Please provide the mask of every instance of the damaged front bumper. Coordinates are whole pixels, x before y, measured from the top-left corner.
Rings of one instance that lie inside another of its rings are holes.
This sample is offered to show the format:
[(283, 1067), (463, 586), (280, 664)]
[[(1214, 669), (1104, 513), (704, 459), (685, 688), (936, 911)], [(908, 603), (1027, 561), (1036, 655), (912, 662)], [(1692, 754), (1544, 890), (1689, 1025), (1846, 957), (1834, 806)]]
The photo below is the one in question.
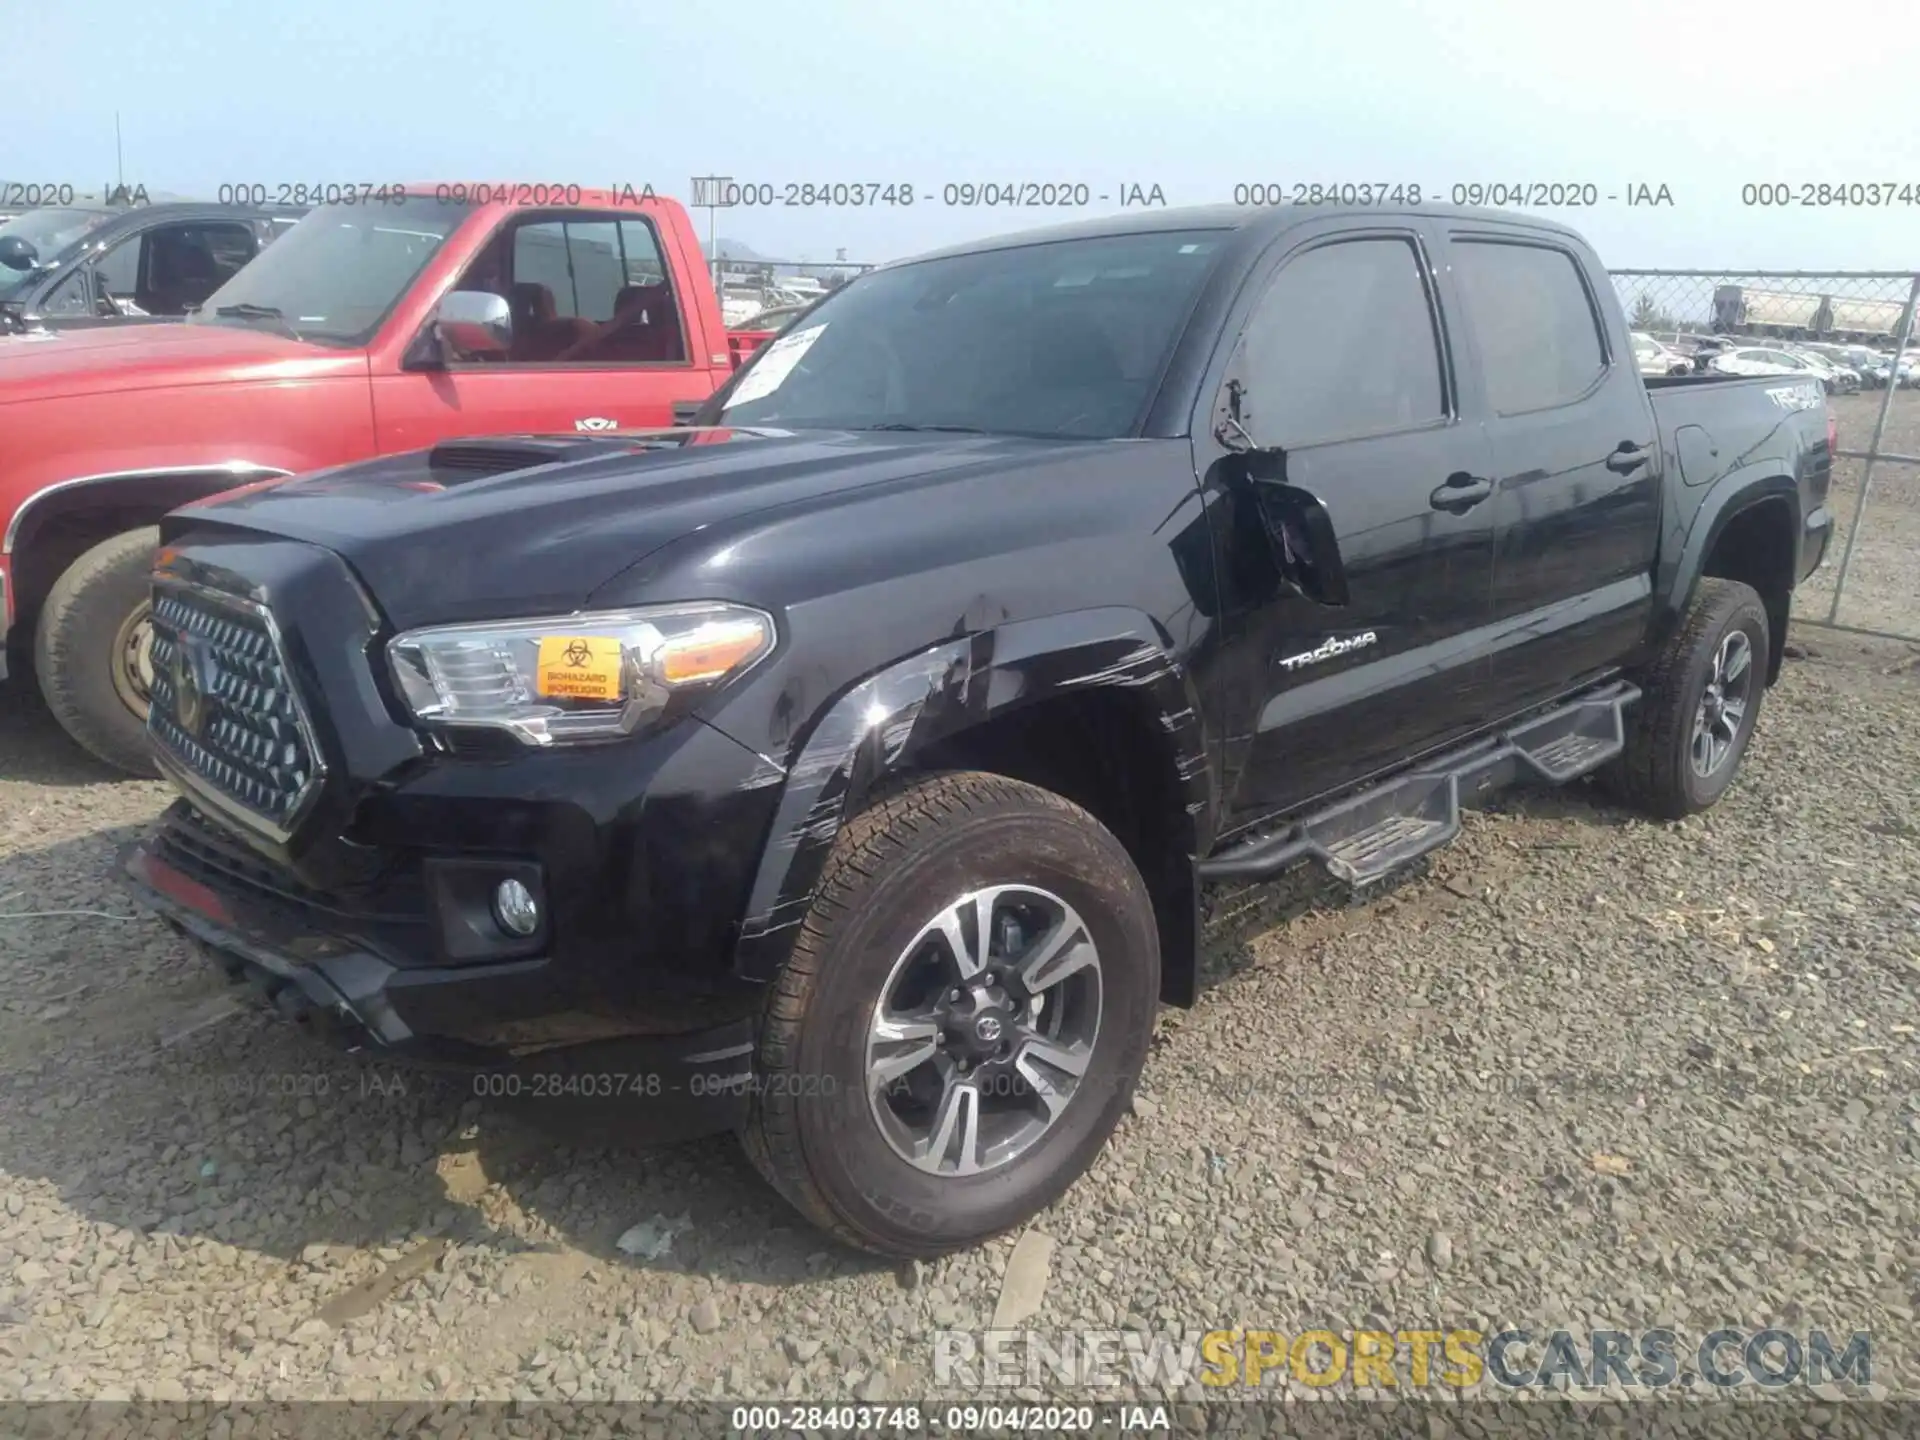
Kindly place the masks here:
[(324, 935), (277, 920), (270, 909), (230, 900), (167, 863), (149, 840), (124, 847), (119, 860), (137, 898), (196, 950), (283, 1019), (335, 1048), (421, 1066), (475, 1073), (498, 1072), (510, 1082), (491, 1084), (485, 1092), (561, 1102), (576, 1099), (621, 1102), (622, 1137), (666, 1142), (739, 1127), (749, 1113), (756, 1029), (749, 1015), (683, 1034), (618, 1036), (526, 1049), (507, 1044), (484, 1045), (419, 1029), (421, 1019), (458, 1002), (454, 991), (497, 982), (518, 965), (400, 968), (345, 937)]

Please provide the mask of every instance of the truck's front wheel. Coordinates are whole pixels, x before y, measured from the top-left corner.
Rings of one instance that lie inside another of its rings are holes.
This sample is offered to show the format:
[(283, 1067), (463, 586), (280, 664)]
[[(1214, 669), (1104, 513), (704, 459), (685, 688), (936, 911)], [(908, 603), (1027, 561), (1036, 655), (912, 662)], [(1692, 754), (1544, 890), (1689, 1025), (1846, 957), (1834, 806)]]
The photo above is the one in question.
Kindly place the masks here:
[(754, 1109), (743, 1140), (761, 1172), (812, 1221), (854, 1246), (887, 1255), (925, 1257), (947, 1253), (1018, 1225), (1060, 1195), (1092, 1162), (1122, 1114), (1143, 1065), (1160, 991), (1157, 929), (1146, 886), (1120, 842), (1080, 807), (1034, 786), (979, 771), (922, 776), (884, 796), (848, 823), (836, 842), (811, 912), (766, 1006)]
[(157, 774), (144, 737), (150, 683), (150, 575), (159, 532), (146, 526), (102, 541), (77, 558), (53, 585), (41, 611), (36, 632), (35, 667), (46, 703), (69, 734), (95, 756), (124, 771), (145, 777)]

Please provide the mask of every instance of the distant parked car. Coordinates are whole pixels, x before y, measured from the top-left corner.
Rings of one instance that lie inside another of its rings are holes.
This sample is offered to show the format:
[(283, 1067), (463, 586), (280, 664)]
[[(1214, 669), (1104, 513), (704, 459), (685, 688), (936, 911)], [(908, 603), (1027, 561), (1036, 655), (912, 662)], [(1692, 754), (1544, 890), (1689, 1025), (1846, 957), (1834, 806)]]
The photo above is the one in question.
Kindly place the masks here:
[(1632, 332), (1631, 337), (1637, 369), (1642, 376), (1661, 376), (1687, 374), (1692, 368), (1689, 360), (1644, 332)]
[(772, 305), (753, 314), (737, 325), (729, 325), (730, 329), (772, 332), (782, 330), (798, 315), (810, 307), (812, 300)]
[(1829, 393), (1856, 393), (1861, 387), (1861, 377), (1856, 371), (1811, 345), (1783, 346), (1789, 354), (1805, 361), (1821, 373)]
[(118, 323), (178, 320), (207, 298), (305, 213), (305, 207), (255, 207), (192, 202), (172, 202), (130, 206), (78, 205), (32, 209), (0, 224), (0, 331), (68, 329)]
[(1885, 363), (1888, 357), (1863, 345), (1820, 343), (1801, 347), (1815, 352), (1858, 375), (1861, 388), (1878, 388), (1886, 384), (1888, 369)]
[(1739, 347), (1737, 343), (1720, 336), (1702, 335), (1691, 335), (1680, 342), (1696, 373), (1706, 373), (1713, 368), (1712, 363), (1716, 358)]
[(1828, 392), (1833, 390), (1832, 378), (1827, 371), (1810, 360), (1781, 349), (1762, 347), (1746, 347), (1729, 350), (1709, 361), (1709, 368), (1716, 373), (1746, 376), (1782, 376), (1819, 380)]

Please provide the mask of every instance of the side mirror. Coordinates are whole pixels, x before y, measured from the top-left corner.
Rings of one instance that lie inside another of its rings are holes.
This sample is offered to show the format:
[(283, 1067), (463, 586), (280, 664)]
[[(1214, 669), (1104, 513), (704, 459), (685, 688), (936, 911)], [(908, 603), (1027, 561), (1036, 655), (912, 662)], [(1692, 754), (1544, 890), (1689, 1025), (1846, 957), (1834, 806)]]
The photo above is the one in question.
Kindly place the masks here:
[(38, 262), (38, 251), (32, 243), (17, 235), (0, 237), (0, 264), (10, 269), (23, 272), (32, 270)]
[(447, 294), (438, 305), (432, 327), (438, 342), (440, 360), (445, 363), (467, 360), (505, 358), (510, 350), (513, 331), (511, 311), (506, 299), (490, 292), (457, 290)]
[(1233, 461), (1251, 490), (1251, 498), (1281, 580), (1305, 598), (1323, 606), (1340, 607), (1351, 601), (1344, 566), (1331, 518), (1323, 501), (1311, 492), (1286, 481), (1286, 452), (1278, 449), (1261, 449), (1239, 453)]

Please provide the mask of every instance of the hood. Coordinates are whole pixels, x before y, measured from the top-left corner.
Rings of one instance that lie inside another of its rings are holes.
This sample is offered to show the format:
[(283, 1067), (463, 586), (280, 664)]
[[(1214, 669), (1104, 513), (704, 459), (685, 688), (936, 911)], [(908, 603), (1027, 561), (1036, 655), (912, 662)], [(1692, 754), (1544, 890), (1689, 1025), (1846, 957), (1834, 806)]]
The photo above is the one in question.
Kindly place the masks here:
[(106, 326), (0, 334), (0, 404), (156, 387), (253, 380), (305, 379), (342, 370), (366, 369), (364, 352), (332, 349), (291, 339), (266, 329), (216, 324), (173, 323)]
[(1026, 464), (1051, 454), (1084, 453), (1092, 441), (947, 434), (684, 428), (597, 436), (525, 436), (449, 442), (431, 451), (387, 457), (288, 480), (260, 482), (173, 513), (162, 536), (170, 543), (207, 524), (322, 545), (348, 561), (394, 627), (576, 611), (602, 586), (661, 547), (705, 527), (774, 508), (836, 504), (849, 491)]

